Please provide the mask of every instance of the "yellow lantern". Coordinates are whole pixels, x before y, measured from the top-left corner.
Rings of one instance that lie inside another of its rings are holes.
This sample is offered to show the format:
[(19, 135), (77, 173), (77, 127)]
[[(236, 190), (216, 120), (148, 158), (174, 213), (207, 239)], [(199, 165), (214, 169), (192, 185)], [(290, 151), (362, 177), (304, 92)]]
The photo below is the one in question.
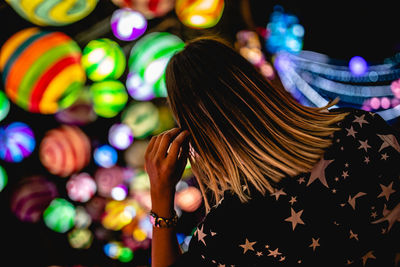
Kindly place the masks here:
[(192, 28), (199, 29), (209, 28), (215, 26), (219, 21), (222, 16), (223, 11), (224, 7), (224, 0), (177, 0), (175, 6), (175, 10), (178, 17), (181, 22), (185, 25)]

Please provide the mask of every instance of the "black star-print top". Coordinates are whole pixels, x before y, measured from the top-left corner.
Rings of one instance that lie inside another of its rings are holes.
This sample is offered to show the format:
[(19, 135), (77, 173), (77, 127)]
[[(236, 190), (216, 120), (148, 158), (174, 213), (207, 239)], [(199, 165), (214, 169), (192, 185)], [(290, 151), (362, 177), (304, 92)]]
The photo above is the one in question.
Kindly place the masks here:
[(350, 114), (339, 125), (342, 129), (334, 134), (332, 146), (326, 150), (324, 157), (314, 167), (311, 172), (284, 179), (278, 185), (275, 193), (264, 196), (257, 194), (247, 203), (241, 203), (237, 197), (227, 192), (222, 201), (213, 207), (199, 224), (191, 239), (188, 251), (183, 254), (174, 266), (355, 266), (395, 266), (400, 260), (400, 156), (399, 135), (377, 114), (350, 108), (342, 108)]

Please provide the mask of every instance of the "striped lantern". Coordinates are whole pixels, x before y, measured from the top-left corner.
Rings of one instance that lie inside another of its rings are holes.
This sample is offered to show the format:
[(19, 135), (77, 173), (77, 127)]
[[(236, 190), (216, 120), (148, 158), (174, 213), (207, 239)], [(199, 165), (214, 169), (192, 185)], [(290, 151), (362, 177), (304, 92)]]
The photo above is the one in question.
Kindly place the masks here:
[(29, 222), (34, 223), (38, 222), (41, 218), (43, 212), (47, 207), (51, 201), (59, 195), (56, 184), (52, 182), (46, 178), (38, 175), (39, 176), (34, 176), (26, 177), (20, 180), (17, 184), (13, 190), (10, 201), (11, 210), (14, 215), (20, 220), (24, 222)]
[(39, 149), (39, 158), (44, 167), (46, 167), (49, 172), (60, 177), (66, 177), (82, 169), (87, 166), (91, 158), (90, 151), (91, 153), (91, 146), (90, 141), (86, 134), (77, 126), (62, 125), (61, 127), (49, 130), (45, 135), (41, 142)]
[(224, 8), (224, 0), (195, 0), (197, 1), (189, 0), (176, 0), (175, 7), (175, 11), (180, 21), (185, 25), (192, 28), (199, 29), (209, 28), (215, 26), (219, 21), (222, 15)]
[(87, 75), (90, 80), (95, 81), (102, 81), (108, 79), (118, 79), (123, 73), (125, 69), (126, 65), (126, 59), (122, 49), (117, 42), (107, 38), (99, 38), (101, 39), (92, 40), (85, 46), (83, 50), (82, 60), (82, 65), (85, 70)]
[(38, 28), (27, 28), (16, 33), (7, 40), (2, 47), (0, 53), (0, 69), (2, 74), (5, 91), (10, 100), (20, 107), (30, 112), (46, 114), (53, 114), (60, 110), (69, 106), (77, 99), (86, 79), (85, 73), (80, 63), (81, 57), (81, 50), (77, 43), (64, 33), (45, 31)]
[(128, 100), (128, 94), (123, 83), (117, 80), (106, 80), (108, 81), (94, 82), (90, 87), (90, 91), (92, 98), (93, 102), (93, 106), (94, 112), (98, 115), (102, 117), (108, 118), (115, 117), (125, 106)]
[(30, 22), (40, 26), (61, 26), (73, 23), (82, 19), (92, 12), (98, 3), (98, 0), (22, 0), (6, 0), (7, 3), (22, 17)]

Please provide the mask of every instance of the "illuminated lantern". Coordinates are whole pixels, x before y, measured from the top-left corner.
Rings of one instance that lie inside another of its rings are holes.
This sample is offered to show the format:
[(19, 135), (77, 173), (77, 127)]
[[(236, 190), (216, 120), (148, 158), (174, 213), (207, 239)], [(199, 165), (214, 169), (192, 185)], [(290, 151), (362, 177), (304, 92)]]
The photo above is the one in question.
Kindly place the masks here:
[(76, 209), (75, 221), (74, 223), (76, 228), (82, 229), (87, 228), (91, 225), (92, 221), (92, 219), (88, 212), (86, 211), (85, 207), (81, 206), (77, 206)]
[(119, 201), (113, 200), (109, 201), (105, 207), (105, 212), (101, 221), (103, 226), (107, 229), (115, 231), (121, 230), (125, 226), (129, 224), (135, 217), (137, 214), (137, 212), (140, 208), (135, 200), (129, 199), (125, 199), (127, 200)]
[(80, 97), (69, 107), (58, 112), (55, 115), (56, 120), (64, 124), (74, 125), (81, 126), (94, 122), (97, 118), (97, 114), (93, 111), (93, 105), (90, 94), (90, 90), (82, 90)]
[(133, 142), (131, 146), (126, 150), (124, 154), (124, 158), (127, 163), (130, 167), (137, 168), (143, 168), (145, 160), (144, 157), (149, 141), (145, 140), (135, 140), (137, 141)]
[(72, 248), (79, 249), (89, 249), (93, 241), (93, 233), (88, 229), (82, 229), (76, 228), (78, 229), (74, 229), (68, 233), (68, 241)]
[(193, 212), (197, 210), (200, 206), (202, 202), (202, 196), (200, 190), (195, 187), (191, 186), (188, 187), (178, 192), (177, 192), (175, 196), (175, 202), (178, 207), (182, 210), (188, 212)]
[(82, 19), (92, 12), (98, 3), (98, 0), (60, 0), (56, 1), (52, 0), (6, 0), (7, 3), (22, 17), (30, 22), (39, 26), (64, 26), (78, 21)]
[(20, 122), (14, 122), (4, 127), (0, 127), (0, 158), (8, 162), (21, 162), (25, 158), (31, 155), (36, 145), (34, 134), (31, 128), (27, 124)]
[(349, 62), (349, 68), (353, 75), (357, 76), (361, 76), (365, 74), (367, 72), (368, 66), (368, 65), (365, 59), (359, 56), (354, 56), (356, 57), (352, 57)]
[(126, 41), (131, 41), (136, 39), (142, 35), (146, 31), (147, 27), (147, 21), (145, 17), (139, 12), (132, 10), (128, 8), (119, 9), (114, 11), (111, 18), (111, 28), (113, 32), (114, 36), (121, 40)]
[(7, 174), (5, 170), (1, 165), (0, 167), (0, 192), (4, 189), (8, 182), (8, 178)]
[(400, 99), (400, 79), (396, 80), (395, 80), (391, 83), (390, 87), (393, 94), (395, 98), (396, 98)]
[(129, 58), (129, 71), (126, 83), (128, 93), (135, 99), (141, 101), (150, 100), (155, 97), (166, 97), (167, 95), (165, 80), (165, 69), (171, 57), (177, 52), (183, 49), (184, 43), (181, 39), (174, 35), (167, 32), (152, 32), (139, 39), (132, 48)]
[(97, 191), (100, 196), (105, 197), (111, 197), (111, 192), (114, 187), (124, 182), (124, 174), (123, 169), (119, 166), (112, 166), (114, 167), (106, 168), (100, 168), (95, 171), (94, 176), (97, 186)]
[(81, 50), (77, 43), (64, 33), (45, 31), (38, 28), (29, 28), (20, 31), (9, 38), (2, 47), (0, 54), (0, 69), (2, 73), (5, 91), (10, 100), (20, 107), (30, 112), (45, 114), (52, 114), (73, 104), (78, 97), (81, 90), (86, 80), (85, 73), (81, 65)]
[[(107, 201), (104, 197), (96, 196), (96, 194), (93, 198), (86, 203), (85, 204), (85, 209), (89, 215), (91, 219), (97, 222), (100, 221), (101, 217), (102, 214)], [(79, 217), (79, 212), (78, 215)]]
[(134, 138), (133, 139), (133, 134), (131, 129), (128, 125), (121, 123), (116, 123), (109, 129), (108, 136), (108, 140), (111, 145), (115, 148), (121, 150), (127, 149), (132, 143)]
[(128, 193), (128, 189), (126, 185), (122, 184), (120, 184), (113, 188), (112, 188), (111, 192), (111, 196), (114, 200), (118, 200), (119, 201), (123, 200), (127, 197)]
[(156, 17), (160, 17), (165, 15), (169, 12), (173, 10), (175, 0), (112, 0), (113, 3), (121, 8), (129, 8), (139, 12), (143, 14), (147, 19), (151, 19)]
[(102, 167), (107, 168), (111, 167), (115, 165), (118, 159), (118, 154), (116, 150), (111, 146), (107, 145), (104, 145), (97, 147), (94, 151), (93, 155), (95, 163), (99, 166)]
[(8, 115), (10, 108), (10, 103), (7, 97), (3, 92), (4, 91), (0, 91), (0, 121), (1, 121)]
[(126, 91), (125, 87), (120, 81), (116, 80), (108, 80), (106, 81), (96, 82), (91, 85), (90, 90), (92, 96), (93, 102), (93, 108), (96, 114), (102, 117), (108, 118), (115, 117), (125, 106), (128, 100), (128, 95)]
[(191, 0), (176, 0), (175, 6), (175, 10), (178, 17), (181, 22), (186, 26), (198, 29), (209, 28), (215, 26), (219, 21), (222, 15), (224, 8), (224, 0), (199, 0), (195, 1)]
[(54, 198), (48, 206), (43, 213), (43, 219), (46, 226), (52, 230), (59, 233), (65, 233), (74, 227), (74, 223), (76, 211), (74, 205), (68, 201), (62, 198)]
[(152, 135), (157, 135), (176, 126), (175, 120), (169, 107), (165, 106), (157, 106), (159, 114), (159, 124), (157, 128), (153, 131)]
[(122, 114), (122, 122), (127, 125), (132, 129), (133, 134), (135, 139), (143, 139), (149, 136), (158, 127), (159, 123), (159, 115), (157, 107), (151, 102), (137, 102), (131, 104), (126, 108)]
[(46, 209), (51, 201), (58, 196), (58, 191), (56, 185), (52, 182), (42, 176), (32, 176), (21, 179), (16, 186), (13, 192), (10, 200), (10, 204), (11, 210), (20, 221), (27, 222), (35, 223), (40, 220), (44, 210)]
[(81, 174), (77, 174), (70, 177), (66, 184), (67, 193), (70, 199), (74, 201), (81, 202), (86, 202), (93, 197), (93, 196), (96, 192), (97, 187), (95, 182), (93, 178), (87, 173), (79, 173)]
[(63, 125), (58, 128), (52, 129), (47, 132), (42, 140), (39, 149), (39, 158), (44, 167), (46, 167), (49, 172), (60, 177), (66, 177), (84, 168), (89, 162), (91, 158), (90, 152), (91, 148), (90, 142), (88, 137), (80, 128), (76, 126)]
[(99, 38), (101, 39), (92, 40), (84, 47), (82, 57), (82, 65), (85, 70), (87, 75), (90, 80), (95, 81), (101, 81), (107, 79), (118, 79), (123, 73), (125, 69), (126, 65), (126, 61), (125, 56), (119, 44), (112, 40), (107, 38)]
[(134, 175), (130, 182), (130, 191), (133, 193), (140, 191), (149, 191), (150, 189), (150, 180), (148, 175), (147, 172), (142, 169), (139, 169)]

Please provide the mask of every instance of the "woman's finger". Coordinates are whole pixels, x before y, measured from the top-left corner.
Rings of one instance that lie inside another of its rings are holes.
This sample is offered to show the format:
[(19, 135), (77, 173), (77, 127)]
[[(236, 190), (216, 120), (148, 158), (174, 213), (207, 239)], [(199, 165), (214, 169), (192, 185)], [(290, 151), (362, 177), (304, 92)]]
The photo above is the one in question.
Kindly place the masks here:
[(156, 156), (164, 159), (167, 154), (168, 149), (171, 143), (171, 140), (179, 133), (180, 129), (178, 128), (174, 128), (172, 129), (167, 131), (162, 134), (163, 135), (159, 137), (160, 139), (160, 141), (157, 147), (157, 149)]
[(169, 162), (172, 164), (174, 164), (178, 158), (179, 152), (184, 142), (187, 138), (189, 135), (189, 131), (185, 130), (178, 134), (171, 144), (171, 146), (169, 150), (168, 155), (167, 157)]
[(156, 138), (157, 137), (153, 136), (148, 144), (148, 145), (145, 152), (145, 159), (147, 159), (151, 152), (154, 146), (154, 145)]

